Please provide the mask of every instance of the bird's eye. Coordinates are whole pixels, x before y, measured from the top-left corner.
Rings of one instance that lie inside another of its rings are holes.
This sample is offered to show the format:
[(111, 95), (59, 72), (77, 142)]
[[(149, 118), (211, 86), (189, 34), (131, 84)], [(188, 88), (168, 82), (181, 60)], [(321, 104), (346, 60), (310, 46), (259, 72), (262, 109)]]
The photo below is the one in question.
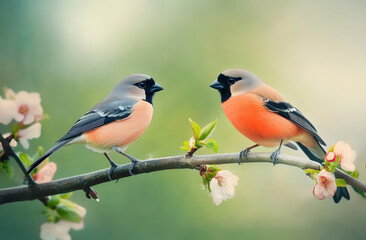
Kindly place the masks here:
[(136, 85), (141, 89), (144, 89), (146, 86), (146, 82), (141, 82)]
[(236, 82), (235, 79), (231, 78), (228, 78), (228, 84), (231, 85), (232, 85)]

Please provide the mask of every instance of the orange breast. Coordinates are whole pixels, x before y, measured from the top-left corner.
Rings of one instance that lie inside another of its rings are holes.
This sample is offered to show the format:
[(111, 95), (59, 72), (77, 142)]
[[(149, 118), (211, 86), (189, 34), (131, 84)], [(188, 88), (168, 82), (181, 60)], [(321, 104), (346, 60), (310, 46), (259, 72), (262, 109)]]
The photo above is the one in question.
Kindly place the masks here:
[(264, 103), (258, 95), (250, 93), (245, 93), (229, 98), (226, 102), (222, 103), (223, 109), (228, 118), (238, 131), (259, 145), (270, 147), (278, 146), (281, 139), (288, 140), (294, 138), (306, 132), (304, 130), (288, 120), (275, 113), (269, 111), (264, 107)]
[(148, 126), (151, 120), (153, 113), (153, 108), (151, 104), (145, 101), (140, 101), (134, 105), (131, 115), (125, 119), (113, 122), (88, 132), (84, 133), (85, 137), (85, 140), (87, 144), (98, 149), (109, 149), (116, 145), (122, 147), (127, 145), (131, 143), (137, 139), (144, 131)]

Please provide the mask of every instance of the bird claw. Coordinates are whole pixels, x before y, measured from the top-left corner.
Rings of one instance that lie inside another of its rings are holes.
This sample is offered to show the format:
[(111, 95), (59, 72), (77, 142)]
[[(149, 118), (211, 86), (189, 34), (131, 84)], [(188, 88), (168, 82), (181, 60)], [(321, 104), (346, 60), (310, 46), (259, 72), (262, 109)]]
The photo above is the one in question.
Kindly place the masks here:
[[(114, 170), (117, 166), (116, 164), (111, 164), (111, 166), (108, 173), (108, 178), (111, 182), (113, 179), (111, 177), (112, 174)], [(117, 179), (116, 183), (117, 183), (119, 179)]]
[(277, 163), (277, 162), (280, 152), (279, 148), (278, 150), (277, 150), (271, 154), (270, 158), (272, 159), (274, 167)]
[(244, 156), (246, 159), (248, 155), (250, 150), (247, 148), (243, 150), (242, 150), (239, 155), (238, 160), (238, 164), (241, 165), (241, 160)]
[(131, 162), (129, 169), (129, 172), (131, 176), (132, 176), (136, 175), (132, 173), (133, 170), (137, 162), (141, 162), (139, 160), (135, 159), (131, 159), (130, 158)]

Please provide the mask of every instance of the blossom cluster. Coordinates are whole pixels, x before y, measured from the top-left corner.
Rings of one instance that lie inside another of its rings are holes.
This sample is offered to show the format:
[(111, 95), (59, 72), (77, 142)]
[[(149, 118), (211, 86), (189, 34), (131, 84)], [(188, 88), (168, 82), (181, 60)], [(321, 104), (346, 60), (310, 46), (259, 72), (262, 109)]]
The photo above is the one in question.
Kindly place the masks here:
[(210, 193), (214, 204), (219, 205), (225, 200), (233, 198), (235, 195), (235, 187), (238, 183), (239, 178), (228, 170), (222, 170), (218, 168), (214, 165), (207, 166), (201, 166), (200, 170), (200, 174), (202, 178), (203, 189), (207, 189)]
[[(24, 149), (29, 149), (29, 139), (39, 138), (41, 133), (41, 124), (40, 122), (43, 118), (43, 109), (41, 105), (41, 99), (39, 93), (34, 92), (30, 93), (25, 91), (21, 91), (17, 93), (10, 89), (5, 89), (4, 98), (0, 96), (0, 123), (9, 126), (10, 132), (1, 135), (9, 142), (10, 147), (15, 148), (20, 143)], [(40, 237), (45, 240), (64, 239), (71, 239), (69, 233), (70, 229), (79, 230), (84, 229), (84, 224), (83, 220), (86, 214), (86, 209), (67, 199), (73, 194), (67, 193), (68, 194), (57, 195), (48, 197), (43, 212), (47, 217), (47, 222), (41, 225), (41, 230)], [(57, 169), (56, 163), (46, 160), (41, 164), (32, 172), (32, 176), (36, 183), (40, 184), (52, 181), (54, 175)], [(13, 174), (12, 166), (8, 164), (8, 157), (3, 158), (4, 154), (8, 154), (3, 149), (1, 142), (0, 144), (0, 170), (11, 178)], [(18, 153), (19, 157), (24, 165), (28, 167), (38, 158), (43, 154), (43, 148), (39, 146), (37, 152), (32, 157), (24, 153)]]
[[(72, 239), (69, 233), (70, 229), (79, 230), (84, 229), (84, 218), (86, 214), (86, 209), (79, 205), (67, 199), (73, 194), (69, 193), (68, 194), (58, 195), (50, 197), (46, 206), (43, 212), (49, 220), (41, 225), (41, 231), (40, 236), (42, 240), (68, 239)], [(48, 162), (40, 166), (37, 172), (33, 177), (37, 183), (46, 183), (51, 181), (57, 169), (56, 163), (52, 162)]]
[(308, 169), (307, 172), (314, 179), (316, 183), (314, 188), (313, 193), (316, 198), (320, 200), (334, 196), (338, 187), (344, 187), (347, 185), (343, 179), (336, 179), (333, 174), (336, 168), (338, 168), (351, 175), (355, 171), (355, 167), (354, 162), (356, 158), (356, 152), (351, 149), (350, 145), (342, 141), (339, 141), (329, 149), (327, 153), (324, 158), (324, 168), (320, 171), (312, 170)]
[[(11, 124), (11, 133), (2, 134), (5, 139), (10, 136), (13, 141), (10, 143), (12, 147), (16, 147), (18, 141), (25, 149), (29, 149), (29, 144), (28, 140), (35, 138), (39, 138), (41, 133), (41, 126), (40, 121), (43, 117), (43, 109), (41, 105), (41, 99), (39, 93), (34, 92), (30, 93), (25, 91), (21, 91), (17, 93), (10, 89), (6, 88), (5, 91), (5, 98), (0, 97), (0, 123), (6, 125)], [(0, 144), (0, 151), (2, 150), (2, 146)]]

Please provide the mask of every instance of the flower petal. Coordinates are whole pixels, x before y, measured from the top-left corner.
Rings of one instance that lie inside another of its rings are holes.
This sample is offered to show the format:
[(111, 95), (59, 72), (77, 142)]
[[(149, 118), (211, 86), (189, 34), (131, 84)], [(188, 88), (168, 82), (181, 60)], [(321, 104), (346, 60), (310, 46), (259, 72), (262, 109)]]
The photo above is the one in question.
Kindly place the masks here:
[(12, 120), (17, 114), (17, 107), (16, 102), (12, 100), (4, 99), (0, 98), (0, 123), (1, 123), (5, 125), (9, 124)]
[(341, 168), (347, 171), (354, 171), (355, 169), (355, 167), (354, 162), (357, 156), (356, 152), (353, 150), (352, 150), (350, 145), (342, 141), (340, 141), (335, 144), (334, 151), (335, 154), (341, 156), (341, 160), (340, 165), (341, 163)]
[(210, 185), (213, 202), (217, 205), (221, 204), (222, 202), (235, 196), (235, 186), (237, 185), (238, 181), (238, 177), (231, 173), (230, 171), (226, 170), (222, 170), (218, 172), (217, 171), (216, 177), (211, 180)]
[(325, 190), (324, 186), (320, 185), (322, 184), (317, 183), (314, 188), (313, 191), (314, 196), (318, 199), (321, 200), (322, 200), (326, 197), (323, 194), (323, 193)]
[(45, 164), (33, 177), (36, 181), (38, 183), (44, 183), (52, 181), (54, 175), (57, 170), (57, 166), (56, 163), (52, 162), (49, 162)]
[(213, 178), (210, 182), (210, 186), (212, 199), (215, 205), (219, 205), (223, 202), (224, 198), (224, 194), (222, 189), (223, 188), (219, 186), (218, 181), (217, 179)]
[[(23, 116), (20, 119), (19, 114), (16, 119), (19, 123), (21, 120), (26, 125), (33, 123), (36, 119), (41, 118), (43, 113), (43, 109), (41, 105), (41, 99), (39, 93), (33, 92), (34, 93), (29, 93), (25, 91), (21, 91), (16, 94), (15, 101), (17, 105), (17, 112), (18, 112)], [(24, 111), (20, 111), (21, 107), (27, 109)]]
[(15, 93), (12, 89), (6, 88), (5, 89), (5, 98), (10, 100), (14, 100), (16, 98), (16, 94)]
[(29, 145), (28, 140), (36, 138), (39, 138), (41, 133), (41, 125), (40, 123), (36, 123), (25, 129), (19, 130), (18, 133), (19, 141), (21, 144), (25, 149), (29, 148)]
[(41, 231), (40, 236), (42, 240), (71, 240), (71, 236), (68, 233), (72, 226), (72, 222), (64, 221), (66, 220), (62, 220), (57, 223), (50, 223), (48, 222), (41, 225)]
[(322, 200), (326, 198), (334, 196), (335, 193), (337, 188), (334, 175), (324, 169), (320, 171), (320, 172), (316, 177), (317, 182), (313, 190), (313, 194), (317, 199)]

